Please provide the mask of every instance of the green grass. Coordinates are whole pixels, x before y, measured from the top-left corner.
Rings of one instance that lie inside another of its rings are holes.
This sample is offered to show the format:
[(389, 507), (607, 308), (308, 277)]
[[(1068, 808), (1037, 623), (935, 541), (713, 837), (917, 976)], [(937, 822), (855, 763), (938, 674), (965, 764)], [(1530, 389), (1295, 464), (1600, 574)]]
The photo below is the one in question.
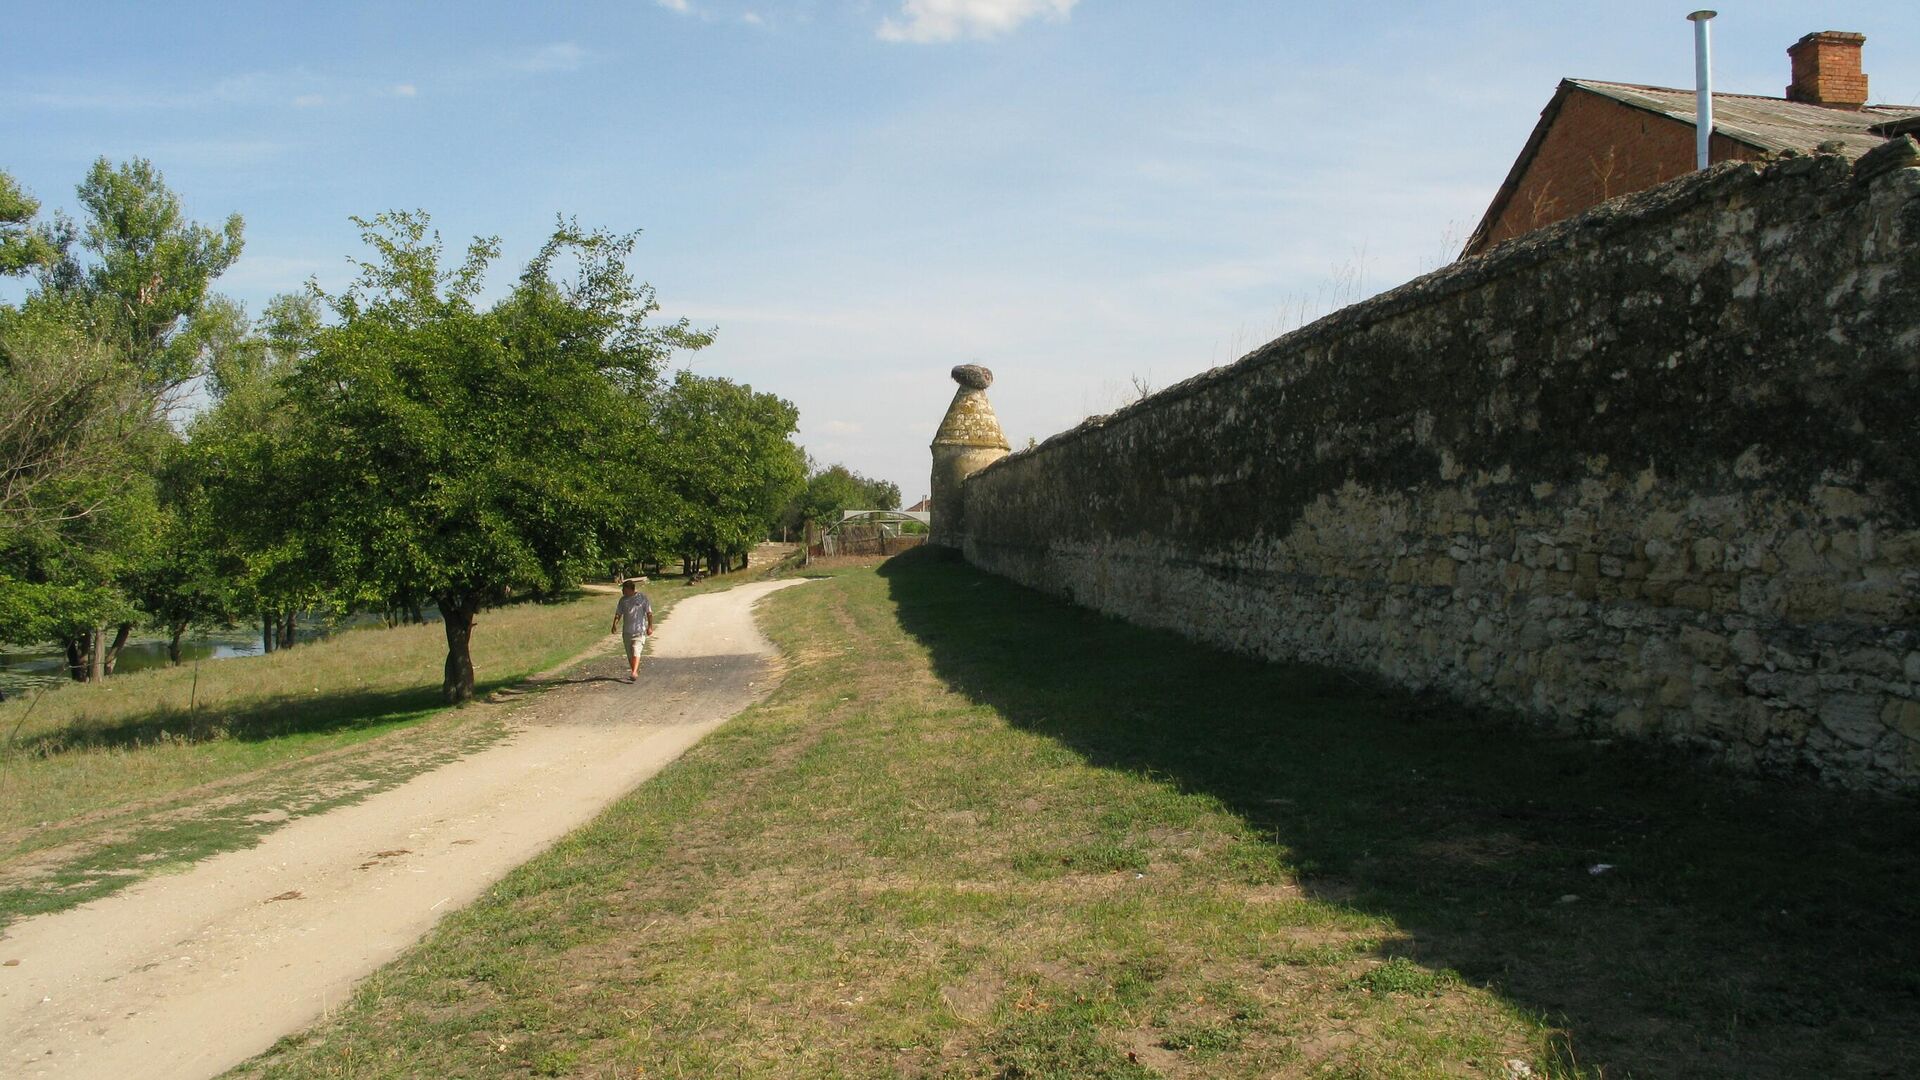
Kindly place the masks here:
[[(351, 803), (495, 741), (507, 731), (502, 707), (446, 709), (438, 693), (446, 640), (439, 625), (357, 630), (277, 653), (125, 675), (100, 684), (63, 687), (41, 697), (0, 704), (0, 924), (103, 897), (139, 879), (252, 843), (286, 821)], [(614, 595), (587, 594), (551, 603), (521, 603), (481, 613), (472, 645), (480, 700), (606, 641)], [(686, 586), (674, 580), (649, 588), (662, 616), (683, 596), (724, 588), (759, 575), (757, 571)]]
[(775, 595), (763, 610), (791, 670), (780, 690), (547, 854), (527, 864), (359, 989), (350, 1006), (238, 1072), (254, 1077), (389, 1076), (1505, 1077), (1514, 1058), (1543, 1076), (1879, 1076), (1920, 1057), (1920, 878), (1916, 808), (1702, 774), (1650, 754), (1521, 732), (1314, 668), (1250, 663), (1067, 607), (926, 552)]

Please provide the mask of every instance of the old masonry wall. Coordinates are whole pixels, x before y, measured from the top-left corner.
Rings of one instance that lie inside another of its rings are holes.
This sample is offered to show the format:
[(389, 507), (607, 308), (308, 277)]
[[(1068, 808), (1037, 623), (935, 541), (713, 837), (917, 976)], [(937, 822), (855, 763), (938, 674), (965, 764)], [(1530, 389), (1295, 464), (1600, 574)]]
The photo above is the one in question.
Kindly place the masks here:
[(1920, 789), (1920, 167), (1910, 139), (1850, 166), (1831, 156), (1724, 165), (1591, 211), (1337, 313), (1219, 368), (994, 463), (968, 478), (957, 540), (974, 564), (1102, 611), (1251, 654), (1366, 669), (1396, 682), (1595, 731), (1626, 733), (1701, 748), (1738, 767), (1811, 771), (1842, 785), (1888, 790)]

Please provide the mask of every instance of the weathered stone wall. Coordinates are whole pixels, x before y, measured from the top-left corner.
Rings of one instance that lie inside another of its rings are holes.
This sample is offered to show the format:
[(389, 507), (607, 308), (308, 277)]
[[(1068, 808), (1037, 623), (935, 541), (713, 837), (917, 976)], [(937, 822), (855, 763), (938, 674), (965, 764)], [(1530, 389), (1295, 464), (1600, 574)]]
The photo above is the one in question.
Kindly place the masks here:
[(1220, 368), (997, 462), (968, 478), (959, 538), (973, 563), (1106, 612), (1253, 654), (1343, 665), (1548, 720), (1695, 745), (1739, 766), (1815, 771), (1836, 782), (1891, 791), (1920, 784), (1920, 173), (1909, 157), (1867, 159), (1859, 176), (1834, 157), (1721, 166), (1559, 224), (1329, 317)]

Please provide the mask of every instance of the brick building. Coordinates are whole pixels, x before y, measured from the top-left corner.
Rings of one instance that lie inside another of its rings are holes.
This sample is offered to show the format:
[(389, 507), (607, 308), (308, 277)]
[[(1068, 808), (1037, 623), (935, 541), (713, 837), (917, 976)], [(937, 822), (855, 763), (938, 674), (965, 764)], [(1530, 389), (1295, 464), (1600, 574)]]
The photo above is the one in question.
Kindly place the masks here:
[[(1566, 78), (1559, 85), (1529, 139), (1464, 250), (1463, 257), (1614, 198), (1676, 178), (1696, 168), (1695, 90)], [(1868, 105), (1868, 80), (1860, 65), (1864, 34), (1827, 31), (1805, 35), (1790, 48), (1791, 80), (1784, 98), (1715, 93), (1711, 161), (1760, 159), (1786, 152), (1836, 152), (1855, 159), (1895, 135), (1920, 130), (1920, 108)]]

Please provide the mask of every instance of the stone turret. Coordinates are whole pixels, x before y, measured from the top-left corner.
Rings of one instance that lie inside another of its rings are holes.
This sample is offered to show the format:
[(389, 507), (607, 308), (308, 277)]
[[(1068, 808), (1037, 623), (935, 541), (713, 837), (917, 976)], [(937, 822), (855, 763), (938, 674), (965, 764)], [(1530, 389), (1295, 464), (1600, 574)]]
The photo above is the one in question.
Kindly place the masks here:
[(965, 532), (962, 481), (972, 473), (1006, 455), (1011, 449), (984, 392), (992, 380), (992, 372), (983, 366), (967, 364), (954, 367), (950, 375), (960, 385), (931, 444), (932, 460), (932, 508), (931, 543), (960, 548)]

